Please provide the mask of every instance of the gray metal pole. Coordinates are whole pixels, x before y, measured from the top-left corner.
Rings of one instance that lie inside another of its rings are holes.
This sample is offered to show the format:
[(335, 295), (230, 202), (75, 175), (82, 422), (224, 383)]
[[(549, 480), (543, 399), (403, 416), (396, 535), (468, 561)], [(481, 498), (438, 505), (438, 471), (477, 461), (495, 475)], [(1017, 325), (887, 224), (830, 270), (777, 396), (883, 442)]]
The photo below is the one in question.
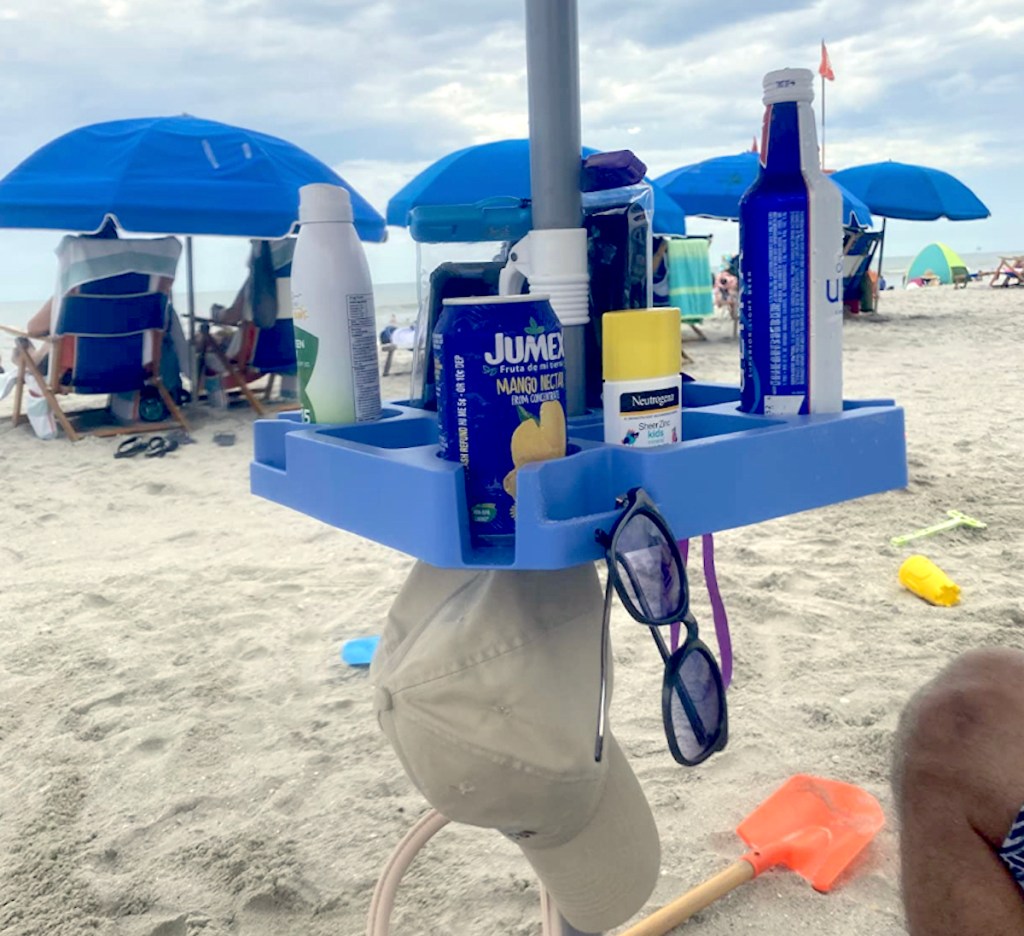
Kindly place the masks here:
[(878, 266), (879, 298), (876, 300), (875, 307), (877, 313), (880, 302), (880, 298), (882, 293), (881, 285), (884, 278), (883, 270), (884, 248), (884, 242), (886, 226), (886, 219), (884, 216), (880, 239), (878, 259)]
[(198, 383), (199, 354), (196, 350), (195, 337), (195, 305), (192, 236), (187, 236), (185, 240), (186, 252), (186, 276), (188, 296), (189, 336), (189, 358), (188, 365), (190, 369), (189, 373), (190, 391), (195, 402)]
[(579, 179), (581, 146), (577, 6), (576, 0), (526, 0), (526, 32), (533, 227), (537, 229), (575, 228), (581, 226), (582, 215)]
[[(579, 182), (581, 147), (577, 0), (525, 0), (531, 184), (533, 228), (537, 230), (581, 228), (582, 212)], [(571, 325), (564, 328), (563, 339), (565, 349), (568, 415), (579, 415), (585, 412), (585, 325)]]
[[(532, 211), (533, 227), (537, 230), (579, 228), (582, 224), (582, 210), (579, 186), (581, 142), (577, 0), (525, 0)], [(563, 330), (567, 373), (567, 403), (570, 416), (585, 412), (585, 357), (584, 326), (574, 325)], [(558, 914), (561, 931), (557, 936), (576, 936), (578, 932)]]

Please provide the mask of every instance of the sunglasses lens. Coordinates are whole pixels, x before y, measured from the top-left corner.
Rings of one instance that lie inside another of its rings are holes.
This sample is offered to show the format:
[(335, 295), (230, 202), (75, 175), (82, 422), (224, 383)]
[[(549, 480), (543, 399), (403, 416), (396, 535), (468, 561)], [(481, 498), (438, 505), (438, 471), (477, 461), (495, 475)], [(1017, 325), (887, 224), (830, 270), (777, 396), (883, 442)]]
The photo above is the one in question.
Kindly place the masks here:
[(677, 558), (677, 554), (663, 529), (649, 517), (641, 513), (631, 517), (619, 531), (615, 542), (615, 561), (618, 578), (625, 590), (627, 602), (632, 603), (631, 614), (653, 621), (662, 621), (684, 612), (684, 572)]
[(666, 715), (670, 722), (669, 728), (683, 757), (689, 761), (696, 761), (710, 749), (718, 739), (723, 719), (723, 704), (720, 679), (716, 679), (717, 665), (707, 652), (698, 647), (673, 658), (675, 669), (667, 672), (665, 677), (669, 688), (669, 703)]

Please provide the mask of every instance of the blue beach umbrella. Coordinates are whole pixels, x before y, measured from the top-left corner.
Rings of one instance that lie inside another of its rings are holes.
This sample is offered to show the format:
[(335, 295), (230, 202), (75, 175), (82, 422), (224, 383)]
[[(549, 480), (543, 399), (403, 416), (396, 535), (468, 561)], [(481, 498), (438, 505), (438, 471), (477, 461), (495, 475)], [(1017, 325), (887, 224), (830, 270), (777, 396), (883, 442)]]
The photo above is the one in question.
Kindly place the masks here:
[(329, 183), (345, 187), (351, 194), (356, 229), (363, 241), (385, 241), (387, 228), (381, 215), (331, 168), (302, 149), (278, 137), (185, 115), (123, 120), (85, 126), (58, 137), (34, 152), (0, 181), (0, 227), (96, 232), (110, 215), (126, 231), (144, 233), (239, 236), (267, 239), (281, 237), (292, 231), (298, 216), (298, 188), (308, 183)]
[(190, 340), (196, 331), (191, 237), (195, 235), (236, 236), (264, 239), (282, 238), (293, 230), (298, 218), (299, 187), (309, 183), (328, 183), (345, 187), (350, 193), (356, 230), (363, 241), (383, 242), (387, 235), (384, 219), (358, 192), (327, 165), (295, 145), (277, 137), (213, 121), (185, 115), (121, 120), (84, 126), (64, 134), (37, 150), (0, 180), (0, 228), (45, 229), (94, 233), (111, 217), (125, 232), (185, 235), (188, 306)]
[[(729, 220), (739, 220), (739, 200), (757, 177), (760, 163), (758, 154), (748, 151), (733, 155), (716, 157), (675, 169), (654, 180), (682, 207), (686, 215), (708, 217)], [(837, 181), (837, 174), (830, 177), (837, 184), (843, 196), (843, 224), (869, 228), (873, 223), (869, 206)]]
[(832, 178), (862, 199), (872, 211), (887, 218), (925, 221), (946, 218), (957, 221), (982, 219), (990, 216), (990, 211), (969, 188), (949, 173), (928, 167), (891, 161), (887, 161), (848, 168), (835, 173)]
[[(512, 139), (476, 145), (447, 154), (426, 168), (389, 199), (387, 210), (387, 224), (406, 227), (413, 209), (425, 207), (471, 205), (503, 198), (528, 202), (531, 197), (529, 139)], [(685, 234), (685, 217), (675, 202), (654, 182), (647, 180), (652, 186), (654, 201), (653, 229), (655, 233)], [(599, 151), (589, 147), (582, 147), (581, 154), (584, 158)]]
[(883, 215), (882, 240), (879, 251), (878, 268), (881, 275), (884, 252), (885, 223), (888, 218), (925, 221), (947, 218), (956, 221), (984, 219), (990, 215), (990, 211), (969, 188), (949, 173), (928, 167), (891, 161), (886, 161), (848, 168), (835, 173), (833, 178), (860, 196), (876, 214)]

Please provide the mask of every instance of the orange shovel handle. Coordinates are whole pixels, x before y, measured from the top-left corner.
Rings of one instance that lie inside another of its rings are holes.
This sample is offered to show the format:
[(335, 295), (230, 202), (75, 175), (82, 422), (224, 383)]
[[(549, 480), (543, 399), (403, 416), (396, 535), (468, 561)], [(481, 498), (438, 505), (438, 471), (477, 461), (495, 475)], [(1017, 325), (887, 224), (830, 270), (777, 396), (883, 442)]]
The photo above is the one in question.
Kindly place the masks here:
[(621, 936), (662, 936), (723, 896), (755, 877), (757, 873), (753, 864), (745, 857), (738, 860), (721, 872), (686, 893), (619, 935)]

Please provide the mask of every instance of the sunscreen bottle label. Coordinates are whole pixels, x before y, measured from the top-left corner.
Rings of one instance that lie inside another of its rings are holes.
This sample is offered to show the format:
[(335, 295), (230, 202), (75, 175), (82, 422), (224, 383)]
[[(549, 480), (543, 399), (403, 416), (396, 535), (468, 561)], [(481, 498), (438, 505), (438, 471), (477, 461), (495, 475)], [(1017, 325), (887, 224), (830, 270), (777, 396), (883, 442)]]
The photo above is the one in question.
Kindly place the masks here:
[(297, 368), (300, 390), (300, 402), (303, 423), (317, 423), (315, 411), (307, 390), (315, 368), (319, 343), (318, 338), (295, 324), (294, 331), (296, 348)]
[(606, 441), (637, 447), (653, 447), (680, 441), (681, 428), (680, 389), (676, 377), (674, 383), (668, 382), (665, 386), (643, 390), (625, 391), (617, 394), (618, 406), (607, 410)]
[(368, 293), (346, 295), (346, 310), (351, 351), (352, 383), (355, 399), (355, 417), (357, 422), (379, 419), (381, 406), (375, 311), (373, 295)]

